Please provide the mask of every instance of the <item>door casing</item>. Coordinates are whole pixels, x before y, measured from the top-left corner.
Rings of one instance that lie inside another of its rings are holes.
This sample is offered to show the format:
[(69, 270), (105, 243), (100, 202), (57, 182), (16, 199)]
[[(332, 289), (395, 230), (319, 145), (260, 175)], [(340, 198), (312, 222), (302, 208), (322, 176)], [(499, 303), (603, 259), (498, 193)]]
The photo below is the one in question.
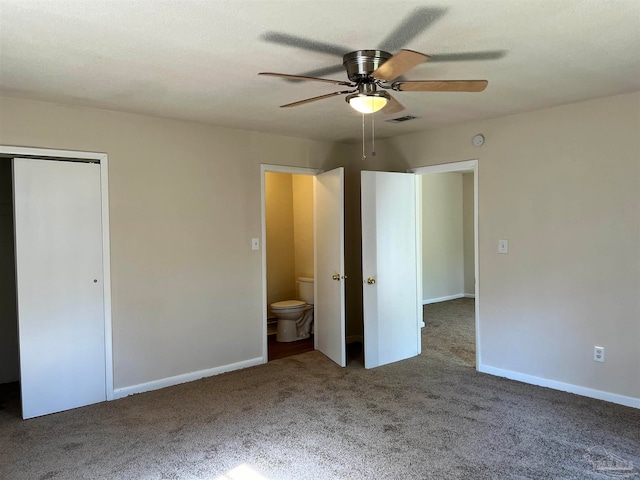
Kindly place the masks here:
[(100, 164), (100, 176), (102, 223), (102, 245), (104, 304), (105, 352), (105, 364), (106, 368), (105, 375), (106, 400), (114, 400), (113, 373), (112, 319), (111, 296), (110, 247), (108, 184), (108, 155), (104, 153), (49, 149), (0, 145), (0, 155), (6, 156), (46, 158), (53, 161), (57, 160), (86, 160), (95, 161)]
[[(478, 200), (479, 196), (478, 159), (440, 164), (435, 165), (418, 167), (406, 170), (419, 176), (430, 174), (474, 172), (474, 259), (475, 281), (474, 299), (475, 303), (475, 323), (476, 363), (475, 367), (478, 371), (481, 361), (480, 327), (481, 328), (479, 305), (480, 301), (479, 292), (479, 286), (480, 282), (479, 271), (478, 213), (479, 209)], [(420, 257), (418, 266), (419, 276), (419, 285), (422, 285), (422, 261)], [(419, 245), (422, 244), (421, 234), (422, 230), (421, 223), (418, 229), (419, 235)], [(421, 188), (419, 188), (418, 196), (421, 196)], [(418, 204), (420, 207), (422, 203), (419, 198)], [(421, 220), (422, 216), (420, 211), (419, 217)]]
[[(261, 188), (261, 260), (262, 282), (262, 315), (263, 319), (262, 326), (262, 334), (263, 346), (262, 351), (263, 363), (268, 363), (268, 350), (267, 327), (268, 314), (267, 307), (267, 276), (266, 253), (266, 189), (265, 180), (267, 172), (283, 173), (301, 175), (310, 175), (314, 176), (324, 171), (319, 169), (267, 164), (260, 164)], [(314, 348), (317, 348), (317, 337), (314, 340)]]

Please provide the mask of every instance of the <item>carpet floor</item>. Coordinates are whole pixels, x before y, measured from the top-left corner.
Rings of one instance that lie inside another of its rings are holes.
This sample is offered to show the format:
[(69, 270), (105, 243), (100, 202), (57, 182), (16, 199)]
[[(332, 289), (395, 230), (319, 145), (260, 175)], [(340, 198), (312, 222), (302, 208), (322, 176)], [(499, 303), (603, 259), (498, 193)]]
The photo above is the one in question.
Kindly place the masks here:
[(355, 351), (347, 368), (341, 368), (316, 351), (273, 361), (266, 364), (160, 390), (22, 422), (17, 398), (5, 398), (0, 408), (0, 479), (200, 479), (205, 480), (356, 479), (601, 479), (640, 476), (640, 410), (478, 373), (474, 369), (473, 301), (464, 299), (425, 307), (426, 327), (423, 331), (423, 353), (418, 357), (370, 370), (363, 369), (361, 352)]

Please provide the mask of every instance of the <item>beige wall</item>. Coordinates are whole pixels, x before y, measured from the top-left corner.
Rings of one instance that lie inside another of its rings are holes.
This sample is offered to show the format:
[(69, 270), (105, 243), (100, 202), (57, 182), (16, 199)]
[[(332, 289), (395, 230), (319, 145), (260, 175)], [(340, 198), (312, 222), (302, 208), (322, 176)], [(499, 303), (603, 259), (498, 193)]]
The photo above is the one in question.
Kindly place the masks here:
[[(417, 167), (478, 158), (479, 164), (479, 218), (480, 356), (482, 365), (640, 399), (640, 92), (584, 102), (512, 116), (467, 123), (423, 133), (408, 135), (378, 142), (378, 155)], [(606, 347), (606, 363), (595, 363), (593, 359), (593, 345)], [(497, 254), (498, 239), (509, 239), (510, 253), (506, 255)], [(486, 143), (478, 149), (470, 143), (476, 133), (485, 134)]]
[(262, 357), (262, 331), (261, 254), (251, 250), (251, 237), (261, 237), (260, 163), (320, 168), (333, 161), (335, 148), (332, 144), (165, 119), (0, 97), (0, 144), (100, 152), (109, 154), (109, 188), (111, 233), (114, 383), (118, 388)]
[(468, 295), (475, 295), (475, 262), (474, 239), (474, 173), (463, 173), (462, 178), (463, 208), (462, 206), (463, 224), (463, 238), (464, 260), (464, 293)]
[(464, 289), (463, 213), (463, 182), (461, 173), (426, 174), (422, 178), (422, 299), (425, 302), (436, 299), (462, 294)]
[(296, 295), (295, 280), (294, 233), (294, 219), (292, 175), (284, 173), (266, 172), (265, 177), (266, 254), (267, 286), (267, 303), (269, 304), (279, 301), (294, 299)]
[[(361, 333), (360, 170), (402, 171), (411, 167), (479, 158), (480, 364), (627, 396), (640, 397), (640, 141), (640, 94), (636, 93), (440, 129), (376, 142), (378, 155), (362, 161), (358, 145), (339, 145), (142, 116), (4, 98), (0, 100), (0, 144), (107, 152), (109, 156), (115, 384), (116, 388), (260, 357), (262, 353), (262, 308), (260, 253), (251, 251), (250, 238), (260, 236), (260, 163), (293, 165), (327, 169), (344, 164), (346, 171), (347, 294), (348, 334)], [(606, 364), (592, 362), (593, 344), (606, 347)], [(510, 239), (510, 255), (497, 255), (497, 241), (501, 238)], [(484, 147), (474, 148), (469, 139), (481, 131), (487, 138)]]
[(12, 182), (11, 163), (10, 159), (0, 158), (0, 293), (0, 384), (19, 380), (19, 363), (16, 300), (15, 266), (13, 222)]
[(295, 266), (295, 278), (302, 277), (314, 277), (314, 214), (313, 191), (313, 175), (297, 175), (292, 175), (293, 218), (294, 234), (293, 240), (294, 242)]

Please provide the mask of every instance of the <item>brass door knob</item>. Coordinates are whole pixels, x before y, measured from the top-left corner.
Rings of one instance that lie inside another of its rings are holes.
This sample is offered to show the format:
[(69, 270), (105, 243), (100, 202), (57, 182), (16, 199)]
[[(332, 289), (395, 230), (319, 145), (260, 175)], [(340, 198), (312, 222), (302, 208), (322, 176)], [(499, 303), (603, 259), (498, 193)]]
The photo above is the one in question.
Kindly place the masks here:
[(367, 279), (367, 283), (370, 285), (375, 284), (376, 282), (376, 280), (374, 278), (370, 277)]
[(339, 281), (340, 279), (340, 275), (338, 274), (334, 274), (333, 276), (332, 274), (332, 279), (335, 280)]

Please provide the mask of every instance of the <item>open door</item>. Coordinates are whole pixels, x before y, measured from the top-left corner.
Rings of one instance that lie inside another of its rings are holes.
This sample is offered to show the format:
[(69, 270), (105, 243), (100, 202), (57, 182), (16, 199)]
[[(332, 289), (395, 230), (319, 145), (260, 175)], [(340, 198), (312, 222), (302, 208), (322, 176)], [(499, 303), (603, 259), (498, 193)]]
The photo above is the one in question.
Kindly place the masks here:
[(344, 240), (344, 169), (342, 167), (316, 175), (314, 188), (315, 222), (315, 280), (314, 329), (316, 348), (340, 366), (346, 366), (345, 309)]
[(20, 359), (20, 375), (23, 419), (74, 408), (106, 400), (105, 324), (104, 311), (100, 164), (17, 158), (13, 160), (17, 303)]
[(418, 280), (418, 256), (417, 233), (418, 226), (416, 178), (414, 174), (361, 171), (363, 300), (365, 368), (372, 368), (415, 356), (420, 353), (420, 310)]

